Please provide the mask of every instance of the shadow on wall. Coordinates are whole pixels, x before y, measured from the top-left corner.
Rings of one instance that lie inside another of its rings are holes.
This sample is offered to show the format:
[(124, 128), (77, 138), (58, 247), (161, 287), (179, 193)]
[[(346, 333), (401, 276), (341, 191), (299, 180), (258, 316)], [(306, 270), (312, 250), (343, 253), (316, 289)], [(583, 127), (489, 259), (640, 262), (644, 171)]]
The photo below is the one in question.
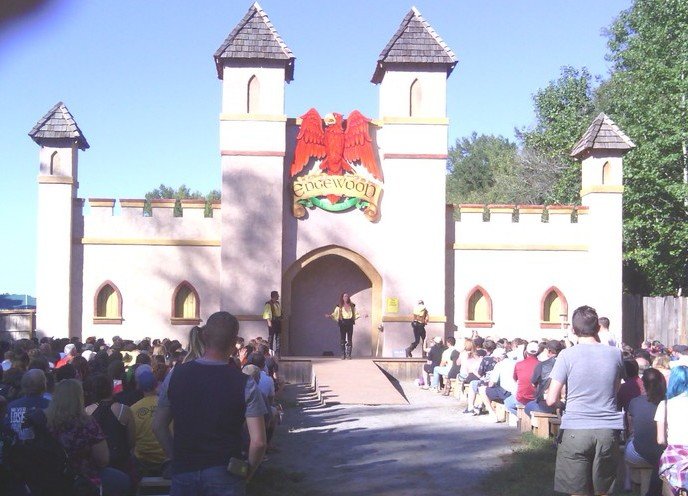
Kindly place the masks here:
[(361, 316), (354, 327), (353, 342), (353, 356), (369, 356), (371, 347), (370, 322), (372, 299), (372, 283), (357, 265), (342, 257), (335, 255), (326, 255), (309, 264), (296, 275), (292, 284), (290, 327), (290, 354), (298, 356), (322, 356), (324, 352), (332, 352), (336, 357), (340, 352), (340, 336), (337, 323), (324, 317), (325, 313), (331, 313), (337, 304), (342, 293), (347, 291)]

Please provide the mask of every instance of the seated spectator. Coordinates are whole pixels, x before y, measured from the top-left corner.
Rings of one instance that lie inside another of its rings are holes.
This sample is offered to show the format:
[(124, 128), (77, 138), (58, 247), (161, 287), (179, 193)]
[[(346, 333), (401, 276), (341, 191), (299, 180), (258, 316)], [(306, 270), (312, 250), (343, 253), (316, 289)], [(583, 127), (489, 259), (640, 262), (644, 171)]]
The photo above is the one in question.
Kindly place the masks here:
[(554, 414), (559, 405), (549, 406), (545, 400), (545, 393), (549, 386), (549, 375), (554, 365), (557, 356), (563, 347), (560, 341), (555, 340), (551, 340), (546, 343), (545, 348), (547, 355), (547, 360), (537, 363), (530, 381), (535, 388), (535, 399), (525, 404), (525, 414), (530, 416), (533, 411)]
[(524, 353), (524, 359), (516, 364), (514, 370), (513, 378), (517, 383), (517, 387), (516, 394), (510, 396), (504, 400), (504, 405), (511, 414), (516, 415), (518, 406), (522, 406), (535, 399), (535, 389), (531, 381), (535, 367), (540, 363), (536, 358), (539, 351), (539, 346), (537, 342), (532, 341), (527, 344)]
[(23, 374), (21, 381), (21, 386), (22, 396), (10, 402), (7, 406), (7, 415), (5, 423), (15, 432), (20, 440), (34, 439), (32, 427), (25, 425), (25, 420), (31, 417), (35, 410), (48, 408), (49, 401), (43, 397), (46, 389), (46, 377), (44, 371), (37, 369), (32, 369)]
[(0, 395), (5, 397), (5, 399), (9, 402), (19, 398), (21, 390), (21, 380), (24, 373), (22, 370), (15, 368), (11, 368), (8, 370), (3, 372), (2, 379), (2, 383), (0, 386)]
[(619, 411), (626, 410), (630, 401), (634, 398), (644, 393), (643, 384), (639, 376), (639, 366), (637, 360), (624, 360), (624, 364), (626, 377), (624, 381), (619, 388), (617, 395), (617, 407)]
[(107, 376), (96, 375), (89, 378), (88, 385), (91, 391), (94, 403), (86, 407), (85, 411), (95, 419), (105, 435), (109, 451), (109, 466), (127, 474), (131, 473), (132, 465), (131, 454), (134, 448), (136, 439), (134, 418), (130, 408), (113, 400), (113, 390), (112, 383)]
[(76, 379), (76, 370), (70, 362), (58, 368), (55, 369), (55, 378), (57, 383), (63, 380), (70, 379)]
[(676, 344), (672, 348), (670, 367), (672, 368), (676, 366), (688, 366), (688, 346), (684, 345)]
[(184, 357), (183, 362), (184, 363), (194, 360), (202, 356), (204, 349), (203, 344), (201, 340), (201, 328), (197, 326), (193, 326), (189, 332), (189, 340), (187, 349), (188, 351), (186, 356)]
[[(434, 367), (431, 382), (431, 387), (439, 393), (441, 386), (441, 376), (447, 377), (448, 373), (459, 354), (455, 346), (456, 342), (454, 337), (446, 337), (447, 348), (442, 353), (439, 365)], [(449, 395), (449, 381), (446, 379), (444, 386), (446, 395)]]
[(131, 406), (135, 427), (135, 444), (134, 455), (139, 474), (143, 476), (157, 476), (161, 475), (166, 457), (164, 452), (152, 430), (152, 422), (158, 399), (156, 392), (157, 382), (150, 366), (143, 365), (136, 369), (136, 381), (137, 387), (143, 394), (143, 398)]
[(667, 354), (663, 354), (654, 358), (652, 365), (652, 369), (653, 368), (661, 372), (668, 384), (669, 375), (671, 371), (670, 368), (670, 358)]
[(124, 473), (108, 466), (109, 458), (108, 448), (105, 436), (95, 419), (85, 413), (83, 403), (83, 392), (81, 383), (74, 379), (68, 379), (60, 382), (56, 385), (53, 398), (45, 413), (49, 430), (59, 441), (67, 453), (72, 470), (91, 480), (94, 484), (101, 485), (104, 496), (124, 496), (128, 495), (130, 488), (129, 478)]
[(474, 379), (469, 382), (469, 386), (467, 402), (467, 409), (472, 410), (474, 415), (479, 415), (485, 412), (485, 407), (480, 400), (476, 403), (478, 396), (478, 390), (480, 385), (486, 385), (489, 381), (489, 377), (492, 371), (499, 360), (505, 356), (505, 351), (501, 349), (496, 349), (496, 344), (493, 340), (487, 339), (481, 344), (483, 350), (488, 354), (481, 359), (477, 374), (480, 379)]
[(438, 366), (441, 362), (444, 347), (441, 336), (434, 336), (431, 347), (425, 350), (427, 353), (427, 360), (423, 367), (426, 377), (424, 389), (427, 389), (431, 383), (431, 376), (434, 372), (434, 368)]
[(72, 362), (72, 361), (77, 355), (77, 350), (75, 344), (71, 343), (64, 346), (64, 356), (56, 363), (55, 368), (60, 368)]
[(487, 386), (479, 386), (479, 393), (483, 403), (493, 421), (498, 421), (497, 415), (490, 402), (504, 403), (506, 399), (515, 394), (517, 387), (516, 381), (513, 378), (516, 361), (507, 355), (503, 358), (500, 358), (503, 352), (497, 352), (496, 357), (498, 361), (491, 374)]
[(688, 489), (688, 424), (685, 420), (688, 415), (688, 366), (680, 365), (672, 368), (672, 370), (667, 388), (666, 399), (657, 406), (655, 417), (657, 428), (657, 442), (661, 445), (667, 445), (660, 458), (659, 474), (674, 488), (674, 493), (678, 488)]
[[(654, 420), (658, 404), (664, 399), (666, 391), (666, 384), (663, 375), (657, 369), (651, 368), (645, 371), (642, 380), (645, 393), (632, 399), (629, 403), (626, 411), (629, 429), (629, 435), (625, 450), (625, 460), (628, 465), (643, 465), (648, 464), (654, 467), (649, 496), (661, 496), (661, 481), (658, 476), (659, 459), (664, 447), (657, 444), (656, 427)], [(630, 491), (630, 482), (629, 471), (627, 471), (625, 487)]]

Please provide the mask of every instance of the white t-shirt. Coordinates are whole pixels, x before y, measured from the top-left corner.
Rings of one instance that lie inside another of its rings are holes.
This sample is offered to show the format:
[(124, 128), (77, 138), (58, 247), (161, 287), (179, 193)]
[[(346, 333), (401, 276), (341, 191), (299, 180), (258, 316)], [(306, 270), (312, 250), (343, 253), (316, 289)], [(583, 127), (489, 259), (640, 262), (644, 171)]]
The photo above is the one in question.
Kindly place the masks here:
[[(688, 414), (688, 394), (684, 393), (668, 400), (668, 412), (666, 415), (667, 431), (667, 443), (670, 444), (688, 445), (688, 422), (685, 421)], [(665, 400), (658, 405), (654, 419), (657, 422), (665, 422), (665, 406), (667, 401)]]
[(609, 330), (600, 330), (598, 334), (599, 339), (601, 344), (605, 344), (616, 347), (617, 346), (617, 342), (616, 338), (613, 333)]

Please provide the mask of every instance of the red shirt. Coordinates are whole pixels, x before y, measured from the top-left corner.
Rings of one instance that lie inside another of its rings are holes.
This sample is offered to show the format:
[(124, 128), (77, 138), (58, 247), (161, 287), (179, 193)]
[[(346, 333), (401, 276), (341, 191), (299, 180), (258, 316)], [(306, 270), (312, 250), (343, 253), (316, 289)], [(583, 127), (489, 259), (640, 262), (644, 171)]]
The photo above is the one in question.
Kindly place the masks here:
[(517, 381), (517, 387), (516, 398), (518, 402), (524, 405), (530, 401), (535, 400), (535, 389), (531, 382), (533, 372), (539, 361), (535, 356), (528, 355), (525, 359), (516, 363), (514, 370), (513, 378)]

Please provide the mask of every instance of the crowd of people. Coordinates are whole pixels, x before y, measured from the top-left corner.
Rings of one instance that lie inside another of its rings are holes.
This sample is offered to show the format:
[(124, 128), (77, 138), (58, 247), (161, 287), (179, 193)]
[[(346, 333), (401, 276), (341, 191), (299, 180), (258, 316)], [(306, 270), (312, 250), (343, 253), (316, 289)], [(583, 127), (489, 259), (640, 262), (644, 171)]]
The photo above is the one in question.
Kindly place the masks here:
[[(609, 319), (598, 316), (593, 308), (581, 307), (573, 313), (571, 339), (530, 341), (518, 338), (512, 339), (482, 337), (475, 333), (458, 344), (453, 337), (435, 336), (424, 349), (425, 362), (418, 386), (449, 397), (452, 386), (467, 392), (463, 414), (488, 415), (495, 422), (505, 421), (495, 410), (495, 404), (503, 404), (511, 420), (515, 420), (520, 406), (528, 417), (533, 412), (556, 414), (562, 419), (557, 442), (555, 490), (567, 494), (608, 494), (615, 482), (619, 461), (631, 467), (653, 467), (649, 496), (662, 496), (662, 479), (677, 491), (688, 488), (688, 423), (684, 419), (688, 412), (688, 346), (678, 344), (668, 347), (657, 341), (645, 341), (637, 350), (620, 342), (609, 329)], [(625, 444), (623, 460), (619, 460), (620, 446)], [(629, 478), (622, 483), (630, 489)]]
[(143, 476), (160, 476), (172, 479), (175, 494), (203, 494), (196, 486), (199, 480), (234, 488), (236, 494), (250, 480), (272, 446), (272, 435), (283, 414), (275, 398), (280, 386), (278, 361), (263, 338), (246, 341), (238, 336), (239, 322), (227, 312), (219, 312), (210, 316), (204, 326), (191, 329), (187, 346), (175, 340), (145, 338), (136, 342), (115, 337), (109, 343), (91, 336), (85, 340), (44, 338), (0, 342), (0, 419), (4, 420), (0, 429), (0, 494), (11, 496), (58, 496), (71, 494), (121, 496), (136, 494), (138, 484)]
[[(135, 494), (138, 482), (146, 475), (172, 478), (172, 495), (204, 494), (213, 487), (221, 487), (226, 494), (241, 494), (263, 460), (282, 414), (275, 399), (280, 386), (278, 359), (262, 337), (246, 341), (238, 336), (239, 322), (227, 311), (210, 315), (204, 326), (191, 328), (187, 345), (169, 339), (132, 341), (114, 337), (111, 344), (91, 336), (85, 340), (44, 338), (0, 342), (0, 420), (0, 492), (9, 496), (91, 494), (122, 496)], [(620, 446), (625, 443), (623, 455), (628, 466), (653, 467), (649, 496), (662, 495), (662, 478), (677, 490), (688, 486), (688, 424), (683, 420), (688, 411), (688, 346), (666, 347), (656, 341), (643, 343), (637, 350), (622, 344), (609, 331), (609, 319), (599, 318), (593, 308), (581, 307), (572, 314), (572, 339), (532, 341), (474, 336), (462, 340), (459, 347), (453, 337), (436, 336), (423, 349), (427, 359), (419, 386), (449, 396), (452, 384), (468, 391), (464, 415), (488, 415), (495, 421), (501, 421), (493, 406), (501, 402), (514, 419), (518, 409), (561, 416), (556, 465), (555, 490), (570, 494), (608, 494), (616, 479)], [(270, 317), (274, 320), (279, 308), (272, 302)], [(424, 339), (420, 332), (414, 340)]]

